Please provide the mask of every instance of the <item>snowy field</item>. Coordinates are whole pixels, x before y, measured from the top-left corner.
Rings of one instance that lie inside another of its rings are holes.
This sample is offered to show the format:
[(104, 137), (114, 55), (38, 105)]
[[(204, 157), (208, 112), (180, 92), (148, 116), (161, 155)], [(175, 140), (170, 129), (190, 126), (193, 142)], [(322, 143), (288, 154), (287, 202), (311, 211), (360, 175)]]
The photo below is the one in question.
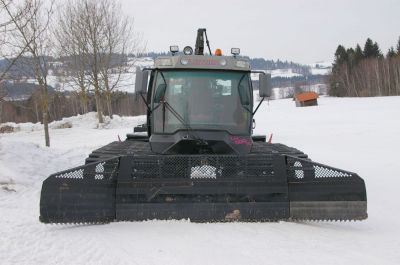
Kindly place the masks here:
[[(369, 218), (364, 222), (235, 223), (196, 224), (185, 221), (155, 221), (107, 224), (103, 225), (43, 225), (38, 220), (41, 182), (51, 173), (82, 164), (89, 152), (130, 132), (134, 126), (144, 121), (144, 117), (118, 117), (99, 128), (93, 114), (70, 118), (51, 125), (51, 149), (43, 146), (43, 133), (39, 125), (21, 124), (18, 132), (0, 135), (0, 264), (224, 264), (396, 264), (400, 264), (400, 220), (398, 191), (400, 184), (399, 161), (400, 139), (400, 97), (370, 98), (334, 98), (324, 97), (319, 99), (320, 106), (297, 109), (291, 99), (266, 102), (256, 115), (257, 126), (256, 134), (273, 134), (273, 141), (296, 147), (305, 152), (315, 161), (356, 172), (366, 180)], [(72, 128), (58, 129), (65, 121), (72, 123)]]

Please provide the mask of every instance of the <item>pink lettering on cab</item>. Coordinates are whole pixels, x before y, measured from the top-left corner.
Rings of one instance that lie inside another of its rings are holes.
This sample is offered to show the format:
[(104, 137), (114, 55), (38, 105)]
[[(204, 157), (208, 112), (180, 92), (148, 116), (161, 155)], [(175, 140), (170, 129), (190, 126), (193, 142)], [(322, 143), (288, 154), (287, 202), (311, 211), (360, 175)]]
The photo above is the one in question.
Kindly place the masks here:
[(251, 141), (247, 138), (238, 136), (230, 136), (231, 141), (236, 145), (251, 145)]

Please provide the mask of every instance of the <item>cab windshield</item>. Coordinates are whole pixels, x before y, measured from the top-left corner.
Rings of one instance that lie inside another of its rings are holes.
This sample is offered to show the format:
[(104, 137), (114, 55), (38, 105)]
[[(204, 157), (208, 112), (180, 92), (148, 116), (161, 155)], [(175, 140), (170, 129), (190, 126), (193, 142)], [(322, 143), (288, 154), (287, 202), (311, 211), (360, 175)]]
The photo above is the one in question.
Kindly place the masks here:
[(154, 133), (172, 133), (180, 129), (187, 129), (188, 126), (193, 129), (226, 130), (232, 134), (248, 134), (250, 127), (250, 123), (252, 106), (251, 104), (250, 81), (248, 72), (207, 71), (195, 70), (188, 71), (182, 70), (157, 71), (152, 102), (153, 116), (152, 118)]

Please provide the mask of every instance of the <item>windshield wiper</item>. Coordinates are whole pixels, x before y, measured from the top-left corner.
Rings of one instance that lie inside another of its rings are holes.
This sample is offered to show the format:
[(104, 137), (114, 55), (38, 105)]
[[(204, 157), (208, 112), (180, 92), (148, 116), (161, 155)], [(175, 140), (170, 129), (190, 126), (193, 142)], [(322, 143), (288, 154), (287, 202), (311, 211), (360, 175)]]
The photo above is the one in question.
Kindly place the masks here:
[[(192, 129), (188, 123), (186, 123), (183, 117), (165, 100), (165, 94), (167, 90), (168, 86), (164, 75), (161, 71), (159, 72), (164, 82), (165, 86), (163, 99), (161, 102), (163, 106), (162, 109), (162, 122), (163, 132), (165, 132), (165, 117), (166, 109), (168, 109), (177, 119), (184, 126), (187, 131), (191, 133), (191, 135), (197, 142), (199, 144), (208, 146), (208, 142), (203, 139), (197, 135), (197, 133)], [(159, 107), (160, 105), (153, 109), (153, 111)]]
[(168, 109), (177, 119), (185, 128), (187, 131), (191, 133), (192, 137), (196, 140), (198, 144), (203, 145), (207, 145), (208, 147), (208, 142), (203, 139), (200, 137), (198, 135), (195, 130), (191, 128), (191, 126), (187, 123), (186, 123), (184, 119), (169, 103), (165, 100), (162, 101), (163, 105), (163, 131), (164, 133), (165, 119), (165, 109)]

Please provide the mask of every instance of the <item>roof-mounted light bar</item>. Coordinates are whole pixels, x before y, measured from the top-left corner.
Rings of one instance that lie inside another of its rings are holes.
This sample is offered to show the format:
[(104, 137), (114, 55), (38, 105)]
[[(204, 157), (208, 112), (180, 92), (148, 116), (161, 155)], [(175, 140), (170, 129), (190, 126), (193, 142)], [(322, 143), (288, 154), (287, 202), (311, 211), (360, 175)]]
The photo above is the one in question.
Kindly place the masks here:
[(172, 45), (174, 46), (170, 46), (170, 52), (173, 54), (171, 55), (175, 55), (175, 53), (179, 52), (179, 47), (176, 45)]
[(231, 48), (231, 54), (234, 56), (238, 56), (240, 53), (240, 48)]

